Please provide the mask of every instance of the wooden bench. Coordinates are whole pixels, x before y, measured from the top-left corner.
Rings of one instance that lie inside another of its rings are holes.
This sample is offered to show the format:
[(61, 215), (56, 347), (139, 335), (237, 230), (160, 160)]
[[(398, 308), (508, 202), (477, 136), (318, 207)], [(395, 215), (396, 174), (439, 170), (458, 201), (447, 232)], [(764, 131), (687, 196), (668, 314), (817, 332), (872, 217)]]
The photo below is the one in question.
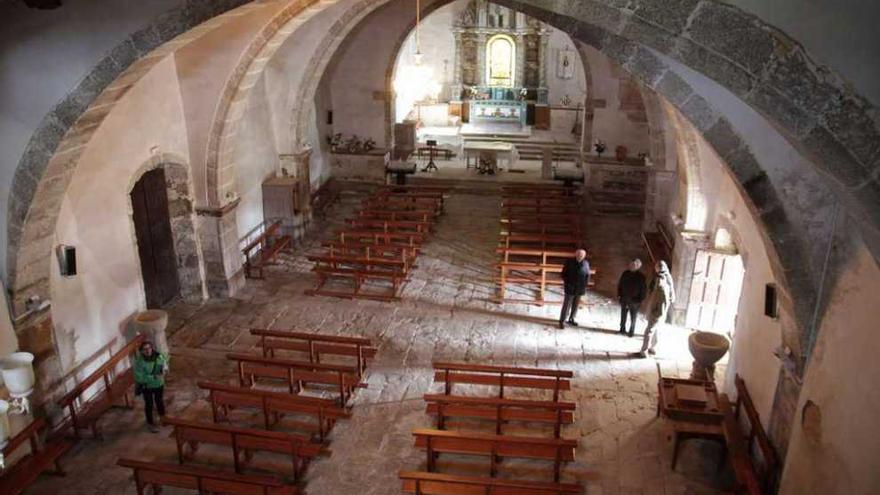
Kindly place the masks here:
[(541, 222), (529, 222), (523, 221), (507, 222), (501, 221), (501, 235), (522, 234), (549, 235), (571, 235), (583, 237), (587, 228), (580, 224)]
[(292, 241), (290, 236), (279, 234), (282, 223), (281, 220), (265, 221), (254, 230), (263, 230), (254, 239), (249, 241), (242, 250), (245, 260), (244, 273), (247, 278), (263, 279), (263, 268), (274, 263), (276, 257), (281, 251), (290, 247)]
[(379, 191), (393, 191), (397, 192), (402, 191), (413, 191), (426, 192), (445, 193), (449, 191), (449, 187), (438, 185), (414, 184), (399, 185), (391, 184), (381, 185)]
[(753, 464), (757, 469), (763, 492), (774, 493), (775, 491), (780, 462), (775, 450), (761, 423), (760, 417), (753, 403), (744, 380), (737, 374), (735, 378), (735, 385), (737, 392), (737, 397), (735, 405), (735, 416), (739, 424), (742, 424), (742, 412), (745, 411), (746, 432), (745, 439), (748, 453), (755, 452), (760, 453), (760, 458), (753, 458)]
[(243, 428), (226, 425), (204, 423), (174, 418), (164, 418), (163, 423), (174, 427), (172, 434), (176, 441), (179, 464), (184, 464), (185, 460), (193, 458), (197, 452), (200, 444), (205, 443), (230, 448), (236, 473), (241, 473), (251, 460), (253, 452), (268, 452), (289, 456), (292, 463), (292, 472), (294, 481), (298, 481), (310, 461), (326, 452), (320, 444), (311, 443), (310, 438), (289, 433)]
[(419, 252), (418, 248), (402, 245), (378, 245), (370, 243), (350, 242), (343, 243), (338, 241), (329, 241), (321, 244), (326, 249), (325, 254), (332, 256), (339, 255), (355, 255), (370, 258), (375, 258), (397, 260), (408, 260), (413, 263)]
[(719, 398), (719, 407), (723, 415), (722, 430), (726, 444), (726, 454), (736, 479), (735, 493), (746, 493), (750, 495), (762, 495), (761, 484), (751, 458), (748, 445), (740, 430), (737, 419), (726, 394), (721, 394)]
[(425, 222), (433, 223), (436, 222), (436, 212), (433, 210), (397, 210), (375, 209), (362, 209), (356, 213), (361, 218), (366, 218), (388, 220), (396, 221), (397, 220), (403, 220)]
[(335, 386), (339, 393), (339, 405), (344, 406), (352, 394), (355, 388), (366, 388), (366, 384), (361, 383), (357, 367), (351, 366), (318, 363), (245, 354), (229, 353), (226, 358), (237, 363), (240, 387), (254, 387), (258, 378), (266, 378), (285, 381), (291, 394), (299, 394), (307, 384), (313, 383)]
[(217, 423), (228, 419), (229, 411), (236, 408), (246, 408), (257, 409), (262, 412), (265, 430), (271, 429), (285, 414), (297, 414), (313, 417), (317, 423), (291, 422), (297, 428), (317, 434), (321, 442), (338, 419), (348, 419), (349, 414), (332, 400), (238, 387), (217, 383), (198, 381), (198, 387), (209, 392), (213, 421)]
[(541, 196), (573, 196), (578, 189), (556, 184), (549, 184), (545, 185), (537, 184), (526, 184), (522, 185), (508, 185), (502, 187), (502, 194), (506, 197)]
[[(563, 264), (550, 263), (546, 264), (539, 262), (501, 262), (496, 264), (500, 273), (496, 279), (498, 290), (497, 301), (505, 303), (517, 303), (539, 305), (562, 302), (560, 301), (551, 301), (546, 298), (548, 287), (553, 286), (565, 286), (562, 278)], [(515, 298), (507, 298), (508, 284), (515, 284), (519, 286), (535, 287), (535, 293), (531, 299)], [(587, 286), (595, 286), (594, 277), (596, 270), (591, 268), (591, 276)]]
[(674, 242), (661, 222), (656, 222), (657, 232), (643, 232), (642, 237), (645, 246), (653, 265), (662, 260), (669, 264), (671, 261), (671, 257), (674, 247)]
[(41, 436), (45, 436), (47, 428), (45, 420), (38, 417), (20, 432), (9, 439), (6, 445), (2, 450), (3, 459), (8, 461), (19, 448), (27, 444), (30, 448), (30, 452), (5, 469), (0, 477), (0, 494), (17, 495), (23, 493), (26, 488), (35, 482), (40, 475), (45, 472), (50, 472), (57, 475), (65, 474), (60, 462), (62, 456), (73, 447), (73, 442), (67, 439), (59, 437), (41, 442)]
[(559, 401), (560, 392), (570, 390), (571, 386), (570, 379), (574, 377), (573, 372), (565, 370), (514, 367), (458, 363), (436, 362), (432, 364), (435, 371), (434, 381), (444, 383), (444, 395), (451, 395), (453, 384), (458, 383), (466, 384), (495, 386), (499, 387), (498, 398), (504, 398), (505, 387), (526, 388), (553, 391), (553, 402)]
[[(312, 269), (318, 276), (315, 288), (305, 292), (310, 295), (322, 295), (347, 298), (363, 298), (389, 301), (398, 299), (398, 293), (411, 267), (411, 259), (395, 260), (349, 256), (310, 255), (306, 258), (316, 264)], [(331, 278), (344, 278), (353, 280), (353, 287), (351, 291), (328, 290), (324, 287)], [(390, 287), (382, 292), (364, 292), (364, 282), (378, 280), (390, 282)]]
[(543, 215), (576, 214), (584, 214), (584, 208), (580, 205), (573, 204), (557, 205), (535, 204), (508, 204), (502, 206), (502, 215), (506, 216), (520, 214)]
[(361, 230), (376, 230), (382, 232), (412, 232), (429, 235), (434, 222), (428, 222), (405, 220), (391, 220), (364, 218), (346, 218), (345, 223), (353, 228)]
[(513, 480), (423, 472), (401, 471), (398, 475), (402, 482), (402, 493), (421, 495), (553, 495), (578, 494), (582, 493), (582, 486), (574, 484), (564, 484), (535, 481)]
[[(136, 352), (145, 339), (143, 335), (138, 335), (117, 352), (111, 356), (109, 360), (76, 385), (72, 390), (57, 400), (57, 404), (63, 409), (67, 409), (68, 413), (58, 430), (62, 431), (72, 426), (74, 436), (78, 437), (81, 429), (91, 429), (94, 437), (102, 438), (98, 427), (98, 421), (101, 415), (112, 407), (117, 407), (117, 401), (122, 398), (124, 408), (132, 408), (132, 401), (128, 394), (134, 383), (134, 373), (131, 364), (121, 372), (117, 372), (118, 365)], [(84, 395), (95, 385), (100, 382), (104, 386), (99, 392), (84, 401)]]
[(502, 208), (521, 207), (547, 206), (564, 207), (577, 205), (578, 201), (572, 198), (563, 196), (542, 196), (536, 195), (525, 197), (502, 197)]
[(427, 458), (427, 471), (434, 473), (438, 454), (447, 453), (466, 455), (486, 456), (490, 458), (490, 477), (496, 477), (499, 458), (521, 458), (545, 460), (553, 462), (554, 481), (559, 482), (562, 463), (573, 461), (577, 442), (573, 440), (510, 436), (479, 433), (445, 431), (429, 429), (416, 429), (412, 431), (415, 438), (415, 446), (426, 450)]
[(377, 350), (369, 339), (360, 337), (326, 335), (282, 330), (250, 329), (251, 334), (260, 337), (260, 344), (264, 357), (275, 357), (275, 350), (295, 351), (307, 354), (310, 362), (320, 363), (323, 355), (355, 357), (359, 377), (366, 371), (367, 362), (375, 357)]
[(171, 487), (197, 491), (201, 494), (219, 493), (234, 495), (295, 495), (299, 492), (295, 487), (286, 485), (279, 477), (258, 475), (244, 475), (198, 467), (163, 463), (148, 462), (121, 458), (116, 462), (119, 466), (132, 469), (138, 495), (143, 495), (148, 487), (152, 487), (153, 493), (158, 495), (162, 487)]
[(506, 249), (534, 249), (554, 251), (565, 250), (570, 250), (572, 255), (575, 249), (583, 248), (584, 243), (582, 236), (578, 235), (540, 234), (501, 234), (499, 237), (499, 247)]
[(436, 216), (442, 214), (442, 206), (441, 201), (429, 198), (406, 198), (391, 196), (379, 196), (365, 199), (361, 204), (362, 209), (386, 209), (409, 210), (417, 210), (421, 211), (426, 210), (434, 211)]
[(442, 206), (444, 201), (444, 192), (439, 191), (412, 189), (402, 189), (382, 188), (371, 196), (373, 198), (394, 197), (392, 198), (413, 198), (439, 200), (440, 205)]
[(420, 247), (424, 240), (425, 235), (417, 233), (376, 232), (351, 229), (345, 229), (336, 232), (336, 236), (339, 242), (354, 242), (371, 243), (379, 245), (387, 245), (391, 244), (398, 245), (404, 245), (412, 247)]
[(564, 402), (538, 401), (462, 396), (456, 396), (437, 394), (425, 394), (424, 399), (427, 403), (426, 413), (437, 416), (437, 429), (444, 430), (447, 418), (456, 417), (476, 418), (496, 422), (496, 434), (502, 434), (502, 424), (513, 421), (543, 423), (553, 425), (555, 438), (559, 438), (561, 433), (561, 425), (573, 424), (573, 412), (576, 408), (576, 403)]

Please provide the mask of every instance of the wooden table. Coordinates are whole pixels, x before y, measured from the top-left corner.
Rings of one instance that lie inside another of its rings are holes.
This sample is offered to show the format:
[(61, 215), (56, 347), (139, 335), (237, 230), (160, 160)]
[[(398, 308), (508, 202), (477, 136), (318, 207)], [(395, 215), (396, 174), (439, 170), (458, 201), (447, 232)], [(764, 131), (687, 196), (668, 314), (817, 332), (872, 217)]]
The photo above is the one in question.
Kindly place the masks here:
[(506, 159), (508, 169), (512, 167), (516, 162), (518, 158), (518, 154), (516, 148), (512, 143), (498, 142), (465, 141), (462, 148), (466, 163), (466, 168), (470, 168), (470, 160), (473, 155), (475, 158), (475, 168), (479, 168), (479, 160), (480, 156), (486, 154), (491, 155), (496, 163), (499, 158)]
[[(672, 469), (675, 469), (679, 452), (680, 443), (687, 439), (698, 438), (718, 442), (725, 448), (725, 439), (722, 423), (724, 417), (720, 407), (720, 400), (715, 383), (696, 380), (662, 377), (658, 380), (658, 402), (657, 415), (662, 414), (671, 421), (674, 434), (674, 441), (672, 463)], [(724, 460), (723, 455), (720, 462)]]

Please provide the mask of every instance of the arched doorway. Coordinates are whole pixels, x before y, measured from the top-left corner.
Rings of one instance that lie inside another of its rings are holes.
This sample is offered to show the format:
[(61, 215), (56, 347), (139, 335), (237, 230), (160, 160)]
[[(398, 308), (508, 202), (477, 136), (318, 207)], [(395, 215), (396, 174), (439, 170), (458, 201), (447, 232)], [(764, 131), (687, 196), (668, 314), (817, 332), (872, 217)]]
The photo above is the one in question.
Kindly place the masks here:
[(136, 183), (130, 193), (137, 245), (147, 308), (159, 308), (173, 300), (180, 293), (176, 257), (171, 226), (165, 171), (162, 167), (146, 171)]

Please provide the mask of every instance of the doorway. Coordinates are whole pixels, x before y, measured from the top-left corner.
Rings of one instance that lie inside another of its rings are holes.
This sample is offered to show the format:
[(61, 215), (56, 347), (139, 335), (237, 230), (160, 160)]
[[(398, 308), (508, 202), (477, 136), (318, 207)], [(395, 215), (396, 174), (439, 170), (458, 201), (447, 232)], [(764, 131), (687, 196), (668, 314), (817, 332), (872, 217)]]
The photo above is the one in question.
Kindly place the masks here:
[(176, 297), (180, 291), (175, 252), (170, 220), (165, 169), (157, 168), (147, 172), (137, 181), (130, 194), (133, 211), (133, 217), (146, 299), (147, 308), (160, 308)]
[(728, 251), (710, 250), (697, 250), (692, 284), (685, 325), (688, 328), (725, 334), (732, 337), (735, 328), (736, 318), (744, 276), (744, 268), (741, 255)]

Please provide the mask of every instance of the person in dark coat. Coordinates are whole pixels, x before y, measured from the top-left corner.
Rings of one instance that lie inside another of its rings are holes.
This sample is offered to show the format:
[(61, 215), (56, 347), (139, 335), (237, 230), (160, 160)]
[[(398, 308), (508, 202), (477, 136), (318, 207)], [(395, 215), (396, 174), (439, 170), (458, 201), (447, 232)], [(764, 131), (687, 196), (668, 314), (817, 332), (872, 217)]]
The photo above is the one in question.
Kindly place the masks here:
[(581, 296), (585, 295), (590, 275), (590, 265), (586, 258), (586, 250), (580, 249), (575, 252), (574, 258), (566, 260), (562, 272), (562, 277), (564, 285), (564, 298), (559, 321), (559, 328), (563, 329), (566, 322), (573, 326), (578, 326), (575, 320)]
[(630, 338), (634, 336), (637, 319), (640, 306), (646, 295), (646, 280), (644, 275), (639, 271), (643, 263), (638, 259), (634, 259), (620, 277), (617, 290), (621, 313), (619, 333), (623, 334), (627, 333), (626, 329), (627, 315), (630, 317), (630, 323), (628, 335)]

